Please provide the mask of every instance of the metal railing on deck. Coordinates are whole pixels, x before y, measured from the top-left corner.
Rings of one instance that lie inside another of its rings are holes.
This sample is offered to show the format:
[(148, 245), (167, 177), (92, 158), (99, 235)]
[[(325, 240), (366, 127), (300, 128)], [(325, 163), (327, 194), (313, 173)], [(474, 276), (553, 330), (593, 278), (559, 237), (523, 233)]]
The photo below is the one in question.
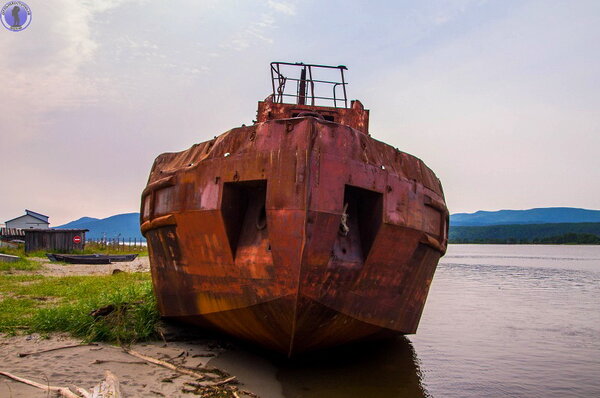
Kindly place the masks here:
[[(342, 107), (347, 108), (346, 81), (345, 83), (344, 71), (348, 69), (344, 65), (334, 66), (298, 63), (278, 62), (271, 62), (271, 73), (273, 93), (273, 101), (277, 103), (290, 103), (284, 99), (294, 99), (293, 104), (317, 106), (316, 100), (320, 100), (334, 107)], [(340, 73), (340, 80), (320, 80), (313, 76), (321, 70), (335, 70), (336, 68)], [(331, 86), (332, 93), (331, 96), (323, 95), (318, 95), (315, 90), (316, 85), (323, 87)], [(284, 69), (288, 70), (292, 70), (295, 68), (300, 69), (300, 78), (289, 77), (284, 75)], [(290, 86), (285, 86), (289, 82), (294, 82), (295, 93), (290, 91)], [(337, 92), (341, 87), (341, 92), (338, 96)], [(308, 105), (307, 100), (311, 100)]]

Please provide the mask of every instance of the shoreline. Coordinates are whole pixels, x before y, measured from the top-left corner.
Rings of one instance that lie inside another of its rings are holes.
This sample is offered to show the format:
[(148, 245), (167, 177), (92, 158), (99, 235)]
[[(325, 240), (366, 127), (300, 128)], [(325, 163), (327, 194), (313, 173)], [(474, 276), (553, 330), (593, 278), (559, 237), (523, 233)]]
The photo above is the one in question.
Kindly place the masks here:
[[(211, 360), (226, 350), (217, 341), (203, 339), (171, 342), (151, 341), (132, 345), (130, 349), (144, 355), (190, 369), (205, 375), (202, 379), (156, 365), (129, 354), (119, 347), (104, 343), (82, 344), (80, 340), (71, 337), (65, 334), (55, 334), (46, 338), (36, 334), (19, 336), (0, 336), (1, 362), (0, 370), (41, 384), (62, 387), (79, 387), (90, 391), (105, 378), (105, 371), (110, 371), (117, 377), (123, 397), (153, 396), (160, 397), (181, 397), (193, 395), (194, 383), (217, 383), (232, 377), (237, 381), (236, 377), (210, 365)], [(0, 397), (49, 397), (46, 391), (0, 376)], [(245, 387), (242, 383), (234, 384), (239, 398), (252, 397), (255, 395), (242, 393)]]
[[(119, 346), (101, 342), (89, 344), (82, 343), (81, 339), (72, 337), (68, 333), (0, 335), (0, 371), (4, 372), (42, 384), (60, 387), (79, 387), (89, 391), (104, 380), (106, 370), (110, 371), (117, 377), (123, 397), (151, 396), (162, 397), (188, 397), (205, 385), (222, 382), (222, 390), (230, 392), (228, 396), (235, 397), (230, 391), (235, 391), (238, 398), (256, 397), (253, 392), (244, 393), (245, 386), (235, 376), (214, 367), (209, 363), (226, 350), (227, 341), (215, 337), (205, 338), (203, 331), (191, 337), (184, 329), (167, 325), (167, 337), (165, 341), (155, 340), (133, 344), (127, 348), (147, 356), (199, 373), (202, 377), (196, 377), (154, 364), (129, 354)], [(134, 261), (97, 265), (52, 263), (43, 258), (30, 258), (41, 265), (41, 269), (3, 271), (2, 275), (38, 275), (50, 277), (110, 275), (117, 272), (150, 272), (148, 257), (138, 257)], [(49, 397), (53, 394), (0, 375), (0, 397)]]

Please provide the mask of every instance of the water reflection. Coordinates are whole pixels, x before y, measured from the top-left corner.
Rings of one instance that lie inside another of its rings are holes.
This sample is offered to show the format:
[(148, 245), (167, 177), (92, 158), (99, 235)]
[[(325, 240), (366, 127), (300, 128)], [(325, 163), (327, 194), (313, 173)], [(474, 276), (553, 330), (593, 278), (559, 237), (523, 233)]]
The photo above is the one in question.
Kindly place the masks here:
[(374, 397), (398, 398), (411, 397), (429, 397), (421, 382), (421, 375), (415, 351), (410, 341), (403, 336), (396, 339), (358, 344), (317, 353), (292, 361), (277, 361), (277, 378), (282, 385), (283, 395), (287, 398), (301, 398)]
[(210, 363), (235, 375), (247, 388), (263, 398), (376, 397), (496, 398), (517, 397), (600, 397), (600, 281), (600, 246), (590, 247), (503, 246), (453, 245), (443, 259), (435, 275), (417, 334), (410, 337), (412, 343), (404, 338), (389, 342), (380, 342), (323, 352), (291, 362), (273, 358), (267, 353), (244, 347), (227, 350)]

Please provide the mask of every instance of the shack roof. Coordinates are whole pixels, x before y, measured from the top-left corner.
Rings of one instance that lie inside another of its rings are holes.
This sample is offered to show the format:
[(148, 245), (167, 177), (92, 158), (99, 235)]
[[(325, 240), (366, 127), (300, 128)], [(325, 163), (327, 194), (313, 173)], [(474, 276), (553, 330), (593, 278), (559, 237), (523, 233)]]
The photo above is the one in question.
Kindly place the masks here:
[(44, 215), (40, 213), (35, 212), (27, 209), (25, 209), (26, 214), (38, 219), (42, 221), (48, 222), (49, 216)]
[(49, 224), (49, 216), (44, 215), (27, 209), (25, 209), (25, 215), (19, 216), (9, 220), (5, 221), (5, 223), (6, 223), (10, 222), (27, 215), (36, 218), (36, 219)]

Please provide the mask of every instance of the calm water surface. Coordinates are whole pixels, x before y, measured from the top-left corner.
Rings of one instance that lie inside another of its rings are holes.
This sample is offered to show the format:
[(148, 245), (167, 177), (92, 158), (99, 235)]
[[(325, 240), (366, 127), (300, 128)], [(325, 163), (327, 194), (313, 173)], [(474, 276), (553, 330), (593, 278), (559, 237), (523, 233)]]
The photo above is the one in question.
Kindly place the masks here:
[(469, 245), (452, 245), (438, 267), (417, 334), (389, 342), (347, 347), (292, 362), (269, 359), (263, 355), (242, 350), (233, 350), (216, 359), (214, 363), (240, 375), (240, 379), (264, 398), (377, 397), (600, 397), (600, 246)]

